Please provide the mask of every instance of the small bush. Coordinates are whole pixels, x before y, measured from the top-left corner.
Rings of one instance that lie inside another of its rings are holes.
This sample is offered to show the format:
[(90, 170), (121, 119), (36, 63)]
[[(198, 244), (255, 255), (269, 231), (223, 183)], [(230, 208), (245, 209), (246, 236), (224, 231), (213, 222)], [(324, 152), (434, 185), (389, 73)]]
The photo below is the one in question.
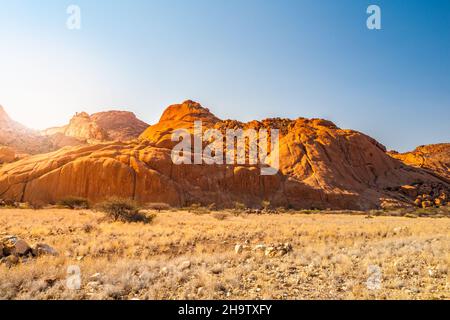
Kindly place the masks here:
[(201, 215), (206, 214), (210, 212), (208, 208), (204, 207), (200, 204), (194, 203), (196, 204), (192, 204), (188, 209), (188, 212), (191, 212), (197, 215)]
[(277, 207), (275, 210), (276, 212), (281, 213), (287, 213), (288, 211), (289, 210), (284, 207)]
[(195, 211), (201, 208), (201, 205), (197, 203), (193, 203), (193, 205), (192, 203), (188, 209), (189, 212), (194, 211)]
[(114, 221), (131, 222), (137, 222), (150, 223), (154, 219), (155, 215), (147, 215), (141, 212), (139, 207), (134, 200), (127, 199), (115, 198), (111, 198), (95, 206), (97, 210), (105, 213), (106, 217)]
[(150, 203), (145, 206), (147, 210), (155, 210), (159, 212), (163, 210), (170, 210), (171, 208), (169, 204), (165, 203)]
[(226, 213), (222, 212), (214, 212), (212, 215), (215, 219), (220, 220), (224, 220), (229, 216)]
[(80, 197), (68, 197), (63, 199), (58, 202), (58, 205), (62, 206), (66, 208), (75, 209), (88, 209), (89, 207), (89, 203), (87, 199)]
[(85, 223), (81, 228), (85, 233), (90, 233), (95, 230), (95, 226), (94, 225), (89, 223)]

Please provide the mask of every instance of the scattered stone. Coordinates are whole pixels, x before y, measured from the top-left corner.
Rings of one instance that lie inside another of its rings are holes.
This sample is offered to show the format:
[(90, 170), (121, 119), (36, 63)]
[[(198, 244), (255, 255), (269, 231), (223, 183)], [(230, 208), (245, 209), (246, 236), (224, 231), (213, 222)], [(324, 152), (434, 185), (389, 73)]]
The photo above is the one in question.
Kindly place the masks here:
[(91, 275), (89, 279), (92, 281), (99, 281), (102, 274), (100, 273), (94, 273), (96, 274)]
[(223, 271), (223, 267), (219, 264), (216, 265), (211, 268), (211, 273), (216, 274), (216, 275), (222, 273)]
[(421, 198), (417, 198), (414, 202), (414, 204), (418, 207), (422, 207), (422, 200)]
[(179, 266), (179, 270), (183, 270), (182, 271), (190, 268), (191, 266), (191, 262), (187, 260), (187, 261), (182, 262)]
[(426, 201), (422, 201), (422, 208), (428, 208), (432, 206), (432, 202), (428, 200), (424, 200)]
[(274, 257), (276, 254), (276, 248), (274, 247), (267, 247), (265, 250), (264, 255), (267, 257)]
[(256, 245), (253, 249), (253, 251), (259, 253), (257, 252), (264, 253), (266, 249), (266, 246), (262, 244), (258, 244), (260, 245)]
[(285, 244), (280, 244), (270, 245), (268, 246), (264, 244), (260, 244), (256, 245), (252, 248), (248, 245), (244, 245), (238, 244), (235, 247), (235, 253), (238, 254), (242, 253), (245, 250), (251, 251), (254, 253), (266, 256), (267, 257), (279, 257), (283, 256), (292, 251), (292, 245), (289, 243), (283, 243)]
[(23, 263), (27, 262), (34, 257), (46, 254), (53, 255), (57, 255), (56, 250), (49, 246), (41, 243), (36, 245), (32, 247), (24, 240), (14, 235), (9, 235), (1, 238), (0, 241), (0, 258), (6, 258), (1, 261), (9, 265), (13, 265), (19, 262)]
[(24, 240), (20, 239), (15, 243), (14, 248), (12, 252), (13, 255), (18, 256), (23, 256), (30, 252), (31, 248)]
[(15, 236), (8, 236), (2, 239), (2, 240), (4, 248), (3, 249), (4, 254), (7, 256), (11, 255), (20, 256), (26, 255), (31, 249), (27, 242)]
[[(9, 235), (8, 236), (4, 236), (1, 240), (0, 238), (0, 243), (4, 244), (3, 245), (4, 250), (7, 251), (9, 247), (13, 247), (18, 240), (18, 238), (17, 236)], [(11, 253), (6, 253), (4, 254), (8, 255)]]
[(54, 256), (58, 255), (58, 252), (53, 248), (46, 244), (41, 243), (37, 243), (32, 249), (32, 252), (34, 256), (48, 255), (52, 255)]
[(271, 246), (266, 248), (265, 252), (265, 256), (268, 257), (279, 257), (283, 256), (292, 251), (292, 245), (289, 243), (283, 243), (285, 244), (280, 244)]
[(19, 263), (19, 258), (17, 256), (13, 255), (10, 255), (6, 257), (0, 259), (0, 264), (4, 264), (9, 268), (10, 268), (18, 263)]
[(428, 271), (428, 275), (433, 278), (434, 277), (436, 276), (436, 270), (435, 272), (434, 268), (429, 268)]
[(167, 267), (162, 267), (160, 272), (162, 273), (160, 274), (167, 275), (169, 272)]
[(408, 227), (397, 227), (393, 229), (393, 233), (397, 235), (408, 230)]
[(92, 290), (95, 290), (99, 288), (101, 284), (99, 283), (101, 282), (95, 281), (91, 281), (87, 283), (87, 287)]

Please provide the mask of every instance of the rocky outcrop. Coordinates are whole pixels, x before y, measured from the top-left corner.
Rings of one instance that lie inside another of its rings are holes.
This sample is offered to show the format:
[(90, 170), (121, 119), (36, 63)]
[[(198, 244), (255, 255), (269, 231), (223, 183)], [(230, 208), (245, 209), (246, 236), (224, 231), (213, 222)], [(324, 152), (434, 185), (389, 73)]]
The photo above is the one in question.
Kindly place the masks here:
[(112, 141), (127, 141), (132, 140), (138, 138), (141, 133), (148, 128), (148, 124), (140, 120), (136, 117), (134, 113), (125, 111), (110, 111), (106, 112), (102, 112), (96, 113), (91, 116), (92, 121), (96, 123), (99, 127), (106, 131), (107, 138)]
[(140, 135), (140, 139), (154, 142), (157, 146), (162, 147), (171, 148), (175, 143), (171, 141), (171, 136), (174, 130), (179, 129), (183, 129), (192, 130), (194, 126), (194, 121), (202, 121), (202, 125), (206, 128), (211, 128), (216, 124), (221, 123), (220, 119), (213, 115), (207, 108), (203, 108), (199, 103), (189, 100), (188, 100), (180, 104), (170, 105), (163, 113), (158, 123), (149, 127)]
[(444, 178), (448, 182), (450, 182), (450, 143), (445, 143), (441, 144), (436, 144), (417, 147), (414, 151), (405, 153), (390, 152), (389, 154), (394, 158), (398, 159), (408, 165), (428, 170), (428, 171)]
[(2, 106), (0, 106), (0, 146), (9, 147), (10, 150), (16, 150), (13, 152), (28, 153), (35, 153), (44, 152), (48, 151), (47, 147), (39, 137), (37, 133), (14, 121), (10, 118)]
[[(21, 158), (26, 154), (36, 154), (50, 152), (66, 146), (70, 146), (79, 145), (81, 142), (77, 140), (60, 134), (56, 134), (45, 137), (40, 135), (38, 131), (32, 130), (12, 120), (8, 115), (4, 109), (0, 105), (0, 147), (5, 147), (0, 152), (0, 162), (10, 162), (15, 159)], [(13, 160), (11, 160), (13, 151), (15, 154)], [(2, 157), (9, 161), (1, 160)], [(6, 151), (9, 155), (4, 155)]]
[[(250, 206), (260, 206), (262, 200), (270, 201), (271, 205), (297, 208), (368, 209), (380, 207), (383, 200), (392, 199), (412, 204), (414, 199), (406, 195), (400, 190), (401, 186), (418, 184), (425, 185), (437, 185), (446, 190), (450, 187), (447, 183), (420, 168), (411, 167), (389, 156), (382, 145), (364, 134), (351, 130), (340, 129), (331, 122), (319, 119), (270, 119), (245, 123), (234, 121), (221, 121), (208, 110), (190, 100), (182, 104), (170, 106), (164, 113), (159, 123), (148, 128), (141, 136), (141, 141), (107, 143), (67, 148), (48, 154), (30, 157), (0, 168), (0, 198), (30, 203), (41, 201), (52, 203), (68, 196), (79, 196), (97, 202), (112, 196), (132, 198), (142, 203), (151, 202), (161, 202), (176, 206), (185, 206), (193, 203), (210, 204), (214, 203), (220, 206), (234, 206), (235, 201)], [(280, 129), (280, 171), (275, 176), (261, 176), (258, 165), (174, 165), (171, 158), (171, 133), (178, 128), (191, 128), (193, 121), (202, 119), (204, 128), (275, 128)]]
[(0, 146), (0, 164), (7, 163), (9, 163), (15, 161), (17, 157), (16, 152), (13, 148), (8, 147), (4, 147)]
[(84, 145), (90, 143), (98, 143), (108, 141), (126, 141), (136, 139), (149, 126), (137, 118), (133, 113), (124, 111), (110, 111), (97, 113), (90, 115), (84, 112), (78, 113), (71, 119), (67, 126), (50, 128), (39, 132), (34, 130), (29, 129), (11, 119), (1, 105), (0, 107), (0, 163), (10, 162), (22, 158), (28, 154), (32, 155), (46, 153), (54, 151), (64, 147), (70, 147)]
[(61, 127), (49, 128), (40, 133), (46, 136), (51, 136), (56, 134), (60, 134), (64, 136), (78, 139), (80, 141), (91, 143), (110, 141), (127, 141), (136, 139), (149, 125), (135, 117), (134, 113), (123, 111), (106, 111), (90, 115), (85, 112), (77, 113), (70, 121), (68, 125)]

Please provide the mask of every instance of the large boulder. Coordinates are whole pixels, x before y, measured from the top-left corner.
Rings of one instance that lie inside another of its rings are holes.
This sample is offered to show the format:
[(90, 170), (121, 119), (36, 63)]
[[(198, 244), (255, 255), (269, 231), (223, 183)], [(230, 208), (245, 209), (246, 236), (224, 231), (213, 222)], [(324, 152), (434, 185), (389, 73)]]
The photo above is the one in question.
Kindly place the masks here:
[(0, 240), (2, 248), (3, 248), (3, 255), (7, 256), (12, 255), (17, 256), (21, 256), (25, 255), (31, 251), (31, 248), (26, 241), (15, 236), (8, 236), (6, 237), (5, 237)]
[(55, 256), (59, 254), (58, 253), (55, 249), (48, 245), (43, 243), (36, 243), (31, 249), (33, 256), (51, 255)]

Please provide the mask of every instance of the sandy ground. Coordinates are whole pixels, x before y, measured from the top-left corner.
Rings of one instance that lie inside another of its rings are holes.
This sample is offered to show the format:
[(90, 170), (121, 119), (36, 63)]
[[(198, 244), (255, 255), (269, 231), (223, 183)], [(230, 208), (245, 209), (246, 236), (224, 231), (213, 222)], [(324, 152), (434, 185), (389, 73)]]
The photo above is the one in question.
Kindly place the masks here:
[[(102, 214), (88, 210), (43, 209), (39, 210), (0, 209), (0, 236), (17, 235), (31, 244), (41, 242), (48, 244), (58, 251), (58, 256), (44, 256), (23, 261), (12, 267), (0, 263), (0, 299), (450, 299), (449, 273), (450, 251), (450, 218), (437, 218), (375, 217), (368, 220), (364, 215), (308, 214), (251, 215), (222, 212), (198, 214), (185, 211), (159, 212), (151, 224), (101, 221)], [(263, 253), (252, 250), (258, 245), (270, 245), (289, 242), (293, 250), (282, 257), (266, 257)], [(234, 251), (238, 243), (249, 249), (239, 253)]]

